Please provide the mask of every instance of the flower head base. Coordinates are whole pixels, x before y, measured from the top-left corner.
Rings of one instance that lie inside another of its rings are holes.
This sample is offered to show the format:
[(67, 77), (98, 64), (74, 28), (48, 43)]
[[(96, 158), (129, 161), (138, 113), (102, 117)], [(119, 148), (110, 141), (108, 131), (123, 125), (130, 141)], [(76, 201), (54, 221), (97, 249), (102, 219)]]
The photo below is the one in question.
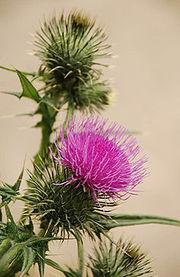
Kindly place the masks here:
[(59, 187), (52, 184), (57, 183), (64, 183), (72, 173), (69, 169), (65, 169), (54, 159), (49, 158), (40, 160), (40, 168), (37, 164), (33, 163), (34, 169), (34, 173), (29, 172), (29, 178), (28, 180), (29, 186), (26, 197), (26, 206), (24, 212), (24, 218), (34, 217), (40, 221), (40, 227), (54, 235), (56, 235), (60, 232), (62, 239), (71, 236), (81, 239), (83, 233), (87, 233), (93, 240), (95, 236), (99, 236), (106, 228), (104, 221), (106, 222), (106, 215), (99, 209), (99, 205), (93, 200), (92, 195), (87, 192), (84, 192), (81, 186), (74, 190), (74, 183), (67, 186), (63, 185)]
[(57, 149), (57, 158), (53, 153), (53, 155), (64, 167), (69, 168), (72, 172), (72, 176), (65, 181), (67, 185), (72, 183), (78, 181), (78, 186), (82, 186), (85, 191), (90, 191), (95, 201), (101, 195), (103, 194), (110, 198), (121, 198), (126, 197), (133, 193), (133, 189), (142, 181), (147, 174), (147, 171), (144, 166), (146, 160), (144, 157), (139, 159), (140, 148), (137, 144), (136, 139), (123, 127), (116, 124), (112, 124), (107, 128), (105, 128), (107, 121), (99, 118), (89, 117), (88, 119), (78, 120), (75, 117), (72, 121), (67, 134), (65, 134), (65, 129), (61, 127), (60, 134), (61, 143), (57, 142), (55, 145)]

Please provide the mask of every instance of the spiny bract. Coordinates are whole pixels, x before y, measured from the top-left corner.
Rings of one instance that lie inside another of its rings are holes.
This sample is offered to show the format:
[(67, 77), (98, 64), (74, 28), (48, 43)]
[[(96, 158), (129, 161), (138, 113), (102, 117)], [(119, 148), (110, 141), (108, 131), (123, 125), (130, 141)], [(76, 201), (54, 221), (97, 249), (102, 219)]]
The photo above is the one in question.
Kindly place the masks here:
[(29, 172), (29, 181), (28, 179), (29, 186), (26, 197), (26, 208), (23, 216), (32, 216), (36, 217), (40, 220), (42, 228), (55, 235), (60, 231), (62, 238), (66, 238), (70, 235), (81, 238), (81, 232), (87, 232), (92, 239), (95, 235), (104, 230), (103, 220), (105, 220), (107, 216), (104, 215), (99, 208), (99, 205), (93, 201), (92, 195), (88, 192), (84, 192), (82, 187), (75, 189), (77, 182), (69, 186), (62, 185), (61, 187), (53, 185), (58, 182), (64, 182), (71, 174), (69, 169), (64, 169), (53, 159), (50, 158), (45, 161), (41, 161), (40, 168), (34, 163), (34, 173)]

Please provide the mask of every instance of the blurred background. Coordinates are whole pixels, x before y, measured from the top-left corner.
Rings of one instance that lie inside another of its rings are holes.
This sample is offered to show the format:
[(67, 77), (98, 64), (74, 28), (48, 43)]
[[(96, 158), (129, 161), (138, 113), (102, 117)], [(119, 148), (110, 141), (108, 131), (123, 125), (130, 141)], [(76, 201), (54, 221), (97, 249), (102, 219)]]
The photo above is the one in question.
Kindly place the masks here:
[[(140, 213), (162, 215), (180, 219), (180, 206), (179, 202), (180, 194), (180, 150), (179, 146), (180, 134), (180, 29), (180, 0), (93, 0), (89, 1), (81, 0), (0, 0), (0, 65), (16, 68), (23, 71), (34, 71), (38, 69), (39, 62), (37, 58), (31, 55), (33, 47), (33, 35), (43, 21), (54, 13), (58, 14), (63, 11), (68, 12), (74, 8), (80, 9), (92, 17), (96, 17), (98, 25), (103, 26), (109, 38), (108, 42), (112, 45), (112, 57), (105, 61), (110, 65), (104, 72), (104, 78), (110, 81), (113, 93), (112, 104), (102, 115), (125, 126), (129, 129), (139, 131), (137, 138), (149, 160), (150, 175), (139, 188), (139, 194), (122, 203), (117, 212), (136, 214)], [(24, 99), (20, 101), (13, 97), (0, 94), (0, 178), (10, 183), (14, 182), (19, 174), (26, 155), (26, 167), (31, 169), (31, 159), (38, 149), (40, 138), (40, 130), (29, 128), (37, 122), (37, 118), (19, 117), (9, 117), (3, 118), (4, 115), (17, 114), (32, 111), (36, 106), (28, 100)], [(180, 229), (176, 227), (153, 225), (122, 228), (113, 230), (114, 238), (118, 239), (121, 235), (125, 238), (131, 239), (140, 244), (146, 253), (152, 258), (156, 276), (169, 277), (180, 277)], [(77, 266), (75, 243), (71, 241), (62, 245), (58, 243), (52, 243), (50, 253), (57, 262), (62, 265), (67, 264), (71, 266)], [(0, 70), (0, 90), (15, 91), (21, 91), (20, 84), (16, 74)], [(47, 267), (45, 276), (61, 276), (61, 274)], [(21, 207), (16, 204), (13, 208), (16, 220)], [(31, 276), (39, 276), (35, 267), (31, 272)], [(88, 242), (85, 249), (88, 253), (90, 246)]]

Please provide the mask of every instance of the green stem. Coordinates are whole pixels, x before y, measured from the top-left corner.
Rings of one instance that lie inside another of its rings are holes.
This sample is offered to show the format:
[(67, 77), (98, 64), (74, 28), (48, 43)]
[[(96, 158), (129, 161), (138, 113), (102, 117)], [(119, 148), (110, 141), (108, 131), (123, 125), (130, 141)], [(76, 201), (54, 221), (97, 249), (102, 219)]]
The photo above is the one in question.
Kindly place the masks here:
[[(50, 138), (52, 131), (53, 126), (56, 119), (57, 111), (48, 107), (47, 105), (43, 103), (41, 106), (42, 118), (41, 122), (42, 124), (41, 128), (42, 130), (42, 136), (40, 146), (38, 153), (34, 156), (34, 160), (37, 165), (39, 165), (39, 157), (42, 157), (49, 152), (48, 149), (48, 148), (50, 144)], [(74, 105), (73, 101), (70, 105), (70, 102), (67, 109), (66, 117), (63, 125), (66, 129), (68, 122), (71, 122), (74, 112), (75, 108), (74, 109)], [(53, 100), (52, 98), (53, 103), (56, 99), (55, 96)]]
[(74, 114), (75, 109), (74, 104), (74, 103), (69, 104), (71, 103), (69, 103), (67, 110), (66, 116), (65, 120), (63, 124), (64, 128), (66, 129), (69, 122), (71, 122), (72, 119)]
[(56, 118), (57, 113), (58, 112), (50, 109), (48, 109), (47, 105), (43, 104), (42, 107), (42, 117), (41, 124), (42, 122), (41, 130), (42, 136), (41, 134), (41, 139), (39, 151), (37, 153), (34, 157), (34, 160), (37, 165), (40, 166), (40, 157), (43, 158), (48, 152), (49, 154), (48, 148), (50, 145), (50, 137), (52, 132), (52, 128)]
[(50, 136), (52, 132), (51, 128), (50, 128), (47, 126), (43, 126), (42, 129), (42, 135), (40, 145), (39, 151), (37, 153), (34, 157), (34, 161), (38, 166), (39, 164), (39, 158), (44, 156), (44, 155), (48, 148), (50, 144)]
[(83, 273), (84, 261), (84, 254), (83, 245), (82, 241), (77, 239), (76, 241), (77, 241), (78, 254), (79, 264), (79, 269), (80, 277)]

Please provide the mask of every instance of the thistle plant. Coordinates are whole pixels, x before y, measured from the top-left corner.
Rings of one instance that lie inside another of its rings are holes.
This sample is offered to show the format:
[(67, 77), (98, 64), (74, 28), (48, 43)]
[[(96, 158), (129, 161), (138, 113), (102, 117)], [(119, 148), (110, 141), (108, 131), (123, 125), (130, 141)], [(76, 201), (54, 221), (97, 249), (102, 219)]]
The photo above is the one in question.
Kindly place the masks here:
[[(43, 277), (46, 264), (61, 272), (67, 277), (100, 276), (110, 277), (141, 276), (152, 276), (152, 270), (148, 260), (141, 250), (130, 242), (114, 242), (109, 233), (110, 229), (131, 225), (155, 223), (180, 226), (179, 220), (151, 215), (141, 215), (115, 214), (112, 210), (121, 201), (136, 193), (136, 188), (148, 174), (145, 157), (135, 138), (130, 134), (126, 128), (116, 123), (111, 123), (96, 114), (103, 110), (109, 103), (110, 90), (106, 81), (102, 81), (102, 65), (98, 59), (109, 56), (109, 45), (106, 41), (107, 37), (102, 29), (96, 26), (96, 22), (80, 12), (75, 11), (68, 15), (62, 14), (43, 23), (40, 29), (35, 35), (34, 52), (40, 59), (41, 64), (36, 72), (23, 72), (2, 66), (0, 68), (16, 73), (21, 83), (22, 92), (13, 92), (1, 91), (1, 93), (12, 95), (20, 99), (24, 97), (32, 100), (37, 104), (34, 112), (27, 111), (27, 115), (32, 116), (39, 114), (41, 119), (34, 127), (41, 129), (42, 136), (38, 152), (34, 156), (32, 170), (28, 170), (27, 185), (26, 191), (22, 193), (20, 188), (23, 177), (24, 167), (14, 185), (5, 182), (1, 182), (0, 191), (1, 200), (0, 207), (0, 277), (13, 277), (18, 271), (23, 276), (28, 275), (32, 266), (37, 264), (39, 269), (39, 276)], [(49, 242), (58, 240), (62, 242), (69, 239), (76, 239), (79, 262), (78, 268), (63, 267), (48, 257)], [(83, 245), (84, 235), (88, 235), (92, 241), (100, 241), (95, 247), (95, 256), (90, 255), (89, 260), (85, 262)], [(22, 201), (25, 208), (16, 223), (11, 209), (11, 203), (17, 200)], [(66, 114), (60, 128), (56, 129), (57, 117), (65, 108)], [(34, 85), (33, 80), (39, 81), (41, 85), (39, 90)], [(39, 231), (35, 231), (34, 225), (39, 223)], [(5, 218), (1, 215), (4, 208)], [(78, 111), (80, 115), (75, 115)]]

